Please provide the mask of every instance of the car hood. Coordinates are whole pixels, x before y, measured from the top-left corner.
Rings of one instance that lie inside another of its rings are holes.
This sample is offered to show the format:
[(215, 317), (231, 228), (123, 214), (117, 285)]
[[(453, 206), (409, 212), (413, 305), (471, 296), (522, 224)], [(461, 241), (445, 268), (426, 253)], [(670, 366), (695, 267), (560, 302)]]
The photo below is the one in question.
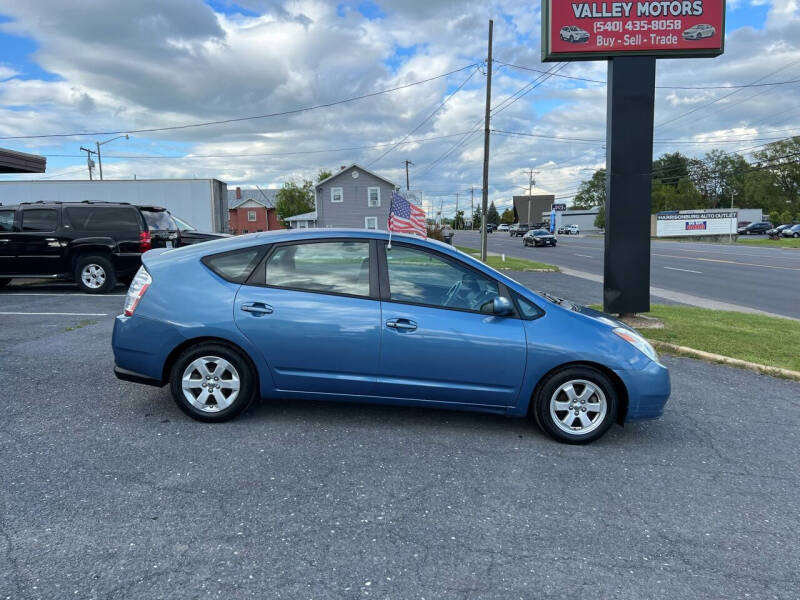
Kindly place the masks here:
[(572, 311), (591, 318), (608, 326), (614, 328), (619, 327), (635, 331), (632, 327), (610, 315), (601, 311), (567, 300), (563, 298), (556, 297), (544, 291), (537, 291), (536, 293), (541, 296), (564, 309)]

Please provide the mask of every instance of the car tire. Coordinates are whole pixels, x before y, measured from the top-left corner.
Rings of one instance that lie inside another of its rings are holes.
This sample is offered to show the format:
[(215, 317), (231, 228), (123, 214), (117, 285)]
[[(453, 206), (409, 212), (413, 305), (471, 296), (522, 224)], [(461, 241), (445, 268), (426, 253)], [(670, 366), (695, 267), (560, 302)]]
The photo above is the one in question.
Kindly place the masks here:
[(796, 232), (795, 232), (792, 237), (794, 238), (798, 238), (800, 237), (800, 233)]
[(7, 286), (11, 281), (11, 278), (0, 278), (0, 288)]
[[(203, 342), (188, 348), (179, 355), (170, 372), (170, 388), (175, 402), (182, 411), (194, 419), (206, 422), (222, 422), (232, 419), (244, 411), (253, 401), (256, 389), (256, 375), (255, 370), (248, 358), (239, 351), (222, 343), (212, 342)], [(209, 386), (218, 386), (209, 394)]]
[(615, 387), (606, 375), (592, 367), (577, 366), (562, 369), (551, 374), (539, 385), (532, 403), (532, 410), (536, 423), (551, 437), (560, 442), (570, 444), (587, 444), (603, 436), (615, 421), (619, 403)]
[(113, 266), (107, 257), (96, 255), (79, 256), (75, 263), (74, 275), (74, 279), (79, 289), (85, 293), (96, 294), (108, 293), (115, 287), (117, 280)]

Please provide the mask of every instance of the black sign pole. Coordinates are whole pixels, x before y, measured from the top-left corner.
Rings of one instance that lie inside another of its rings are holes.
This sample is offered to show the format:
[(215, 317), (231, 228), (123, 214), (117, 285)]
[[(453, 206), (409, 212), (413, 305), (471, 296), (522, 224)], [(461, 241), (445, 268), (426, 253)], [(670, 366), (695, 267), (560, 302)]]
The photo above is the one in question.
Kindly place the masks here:
[(624, 315), (649, 311), (650, 257), (650, 232), (654, 99), (656, 58), (652, 56), (625, 56), (608, 59), (606, 162), (606, 207), (603, 305), (605, 312)]

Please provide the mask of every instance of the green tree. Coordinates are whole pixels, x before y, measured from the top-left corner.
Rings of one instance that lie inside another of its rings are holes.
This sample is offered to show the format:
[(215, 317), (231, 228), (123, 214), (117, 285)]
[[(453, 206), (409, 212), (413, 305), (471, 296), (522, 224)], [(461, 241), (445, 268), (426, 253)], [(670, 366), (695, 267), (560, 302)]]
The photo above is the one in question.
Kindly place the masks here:
[(786, 210), (781, 213), (780, 218), (780, 222), (781, 224), (785, 224), (792, 223), (792, 220), (793, 221), (791, 212), (787, 210)]
[(513, 209), (509, 208), (510, 209), (505, 209), (501, 215), (500, 219), (501, 223), (508, 224), (512, 224), (514, 221), (514, 214)]
[(487, 222), (496, 225), (498, 225), (500, 221), (500, 217), (498, 212), (493, 201), (492, 201), (488, 209), (487, 214)]
[(781, 216), (780, 212), (776, 210), (772, 210), (769, 214), (769, 219), (771, 223), (775, 226), (782, 224), (781, 220)]
[(314, 209), (313, 198), (313, 185), (311, 181), (306, 180), (300, 185), (293, 181), (287, 182), (276, 195), (276, 201), (275, 206), (278, 217), (283, 221), (289, 217), (313, 211)]
[(781, 190), (783, 198), (793, 212), (800, 210), (800, 161), (798, 157), (800, 153), (800, 135), (789, 139), (770, 143), (761, 150), (753, 154), (755, 158), (764, 170), (772, 174), (775, 178), (776, 186)]
[(602, 206), (606, 200), (606, 173), (605, 169), (600, 169), (594, 173), (590, 179), (582, 182), (576, 195), (573, 203), (573, 207), (579, 209), (585, 209), (597, 206)]
[(464, 229), (465, 220), (464, 217), (464, 210), (458, 210), (454, 218), (453, 223), (453, 229)]
[(472, 228), (478, 230), (476, 229), (480, 229), (481, 225), (481, 216), (479, 212), (474, 212), (472, 218)]
[(652, 184), (651, 201), (651, 209), (653, 213), (669, 210), (684, 210), (702, 207), (703, 203), (702, 197), (687, 176), (679, 179), (676, 186), (664, 183), (661, 179), (654, 179)]
[(601, 229), (605, 229), (605, 204), (602, 204), (595, 218), (594, 224), (597, 228)]
[(318, 183), (332, 176), (333, 174), (332, 172), (324, 168), (319, 170), (317, 178), (317, 183)]
[(662, 183), (677, 189), (681, 179), (689, 176), (689, 158), (683, 155), (679, 151), (671, 154), (666, 153), (653, 162), (653, 177)]

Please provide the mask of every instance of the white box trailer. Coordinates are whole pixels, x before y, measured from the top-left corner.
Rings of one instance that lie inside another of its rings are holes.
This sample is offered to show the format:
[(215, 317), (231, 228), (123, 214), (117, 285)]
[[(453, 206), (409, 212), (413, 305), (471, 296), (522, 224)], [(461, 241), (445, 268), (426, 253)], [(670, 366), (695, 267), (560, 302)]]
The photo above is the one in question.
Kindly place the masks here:
[(125, 202), (136, 205), (151, 205), (164, 207), (175, 215), (188, 222), (201, 231), (228, 232), (227, 184), (216, 179), (158, 179), (154, 180), (62, 180), (48, 181), (36, 180), (0, 181), (0, 204), (7, 205), (38, 201), (59, 202), (79, 202), (84, 200), (118, 202)]

